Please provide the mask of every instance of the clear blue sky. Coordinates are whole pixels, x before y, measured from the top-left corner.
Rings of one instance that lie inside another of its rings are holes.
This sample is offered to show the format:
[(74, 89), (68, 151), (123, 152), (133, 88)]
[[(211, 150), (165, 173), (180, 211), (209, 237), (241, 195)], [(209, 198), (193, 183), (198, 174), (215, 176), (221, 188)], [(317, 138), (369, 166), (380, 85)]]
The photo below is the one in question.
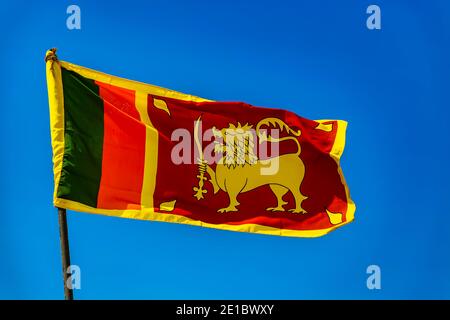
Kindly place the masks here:
[[(107, 2), (95, 1), (3, 1), (0, 10), (2, 76), (0, 82), (2, 101), (0, 135), (1, 204), (0, 225), (0, 298), (63, 298), (57, 213), (52, 204), (52, 166), (44, 56), (46, 49), (56, 46), (61, 59), (119, 76), (159, 85), (217, 100), (243, 101), (256, 105), (288, 109), (310, 119), (335, 118), (349, 121), (347, 144), (341, 163), (357, 209), (355, 222), (321, 238), (304, 239), (237, 233), (182, 225), (131, 220), (72, 212), (68, 216), (72, 262), (82, 268), (82, 289), (75, 292), (76, 298), (164, 298), (304, 299), (309, 298), (450, 298), (450, 141), (450, 4), (446, 1), (377, 1), (382, 13), (382, 30), (370, 31), (366, 27), (368, 1), (141, 1), (128, 0)], [(380, 265), (382, 274), (382, 290), (372, 292), (366, 288), (366, 267), (372, 264)], [(81, 9), (81, 30), (69, 31), (66, 27), (66, 7), (77, 3)]]

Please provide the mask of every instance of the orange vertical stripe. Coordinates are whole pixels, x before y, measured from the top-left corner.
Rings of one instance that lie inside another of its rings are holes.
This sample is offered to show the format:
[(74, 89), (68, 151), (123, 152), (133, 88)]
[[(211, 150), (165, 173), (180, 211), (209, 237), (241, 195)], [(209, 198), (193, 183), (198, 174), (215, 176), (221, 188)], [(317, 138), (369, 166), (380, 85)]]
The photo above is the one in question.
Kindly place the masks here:
[(135, 91), (124, 89), (96, 81), (100, 88), (100, 95), (104, 102), (104, 137), (102, 167), (102, 173), (99, 192), (98, 196), (97, 207), (105, 209), (141, 209), (141, 195), (144, 171), (145, 147), (146, 132), (145, 127), (140, 121), (140, 117), (135, 105)]

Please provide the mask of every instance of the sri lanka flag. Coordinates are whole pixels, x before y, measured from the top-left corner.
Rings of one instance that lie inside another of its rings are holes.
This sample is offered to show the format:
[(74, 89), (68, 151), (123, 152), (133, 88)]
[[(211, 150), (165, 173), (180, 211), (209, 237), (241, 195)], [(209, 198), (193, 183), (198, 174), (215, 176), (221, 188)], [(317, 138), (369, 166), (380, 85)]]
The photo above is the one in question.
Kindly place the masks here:
[(54, 206), (71, 210), (129, 218), (180, 223), (227, 230), (286, 236), (309, 237), (321, 236), (353, 220), (355, 207), (350, 197), (339, 163), (345, 144), (346, 121), (337, 120), (308, 120), (286, 110), (255, 107), (241, 102), (217, 102), (159, 87), (116, 77), (58, 60), (54, 51), (47, 51), (46, 64), (54, 171)]

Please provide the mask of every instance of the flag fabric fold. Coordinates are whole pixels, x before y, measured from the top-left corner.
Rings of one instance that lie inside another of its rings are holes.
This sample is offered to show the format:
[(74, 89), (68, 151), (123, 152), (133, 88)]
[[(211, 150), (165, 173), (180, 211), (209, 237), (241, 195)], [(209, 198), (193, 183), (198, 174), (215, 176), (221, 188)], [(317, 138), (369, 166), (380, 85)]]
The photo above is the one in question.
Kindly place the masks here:
[(181, 223), (227, 230), (286, 236), (311, 237), (321, 236), (353, 220), (355, 208), (340, 166), (340, 158), (344, 149), (347, 122), (339, 120), (308, 120), (286, 110), (257, 107), (239, 102), (217, 102), (159, 87), (124, 79), (54, 59), (46, 59), (54, 172), (54, 205), (66, 209), (128, 218)]

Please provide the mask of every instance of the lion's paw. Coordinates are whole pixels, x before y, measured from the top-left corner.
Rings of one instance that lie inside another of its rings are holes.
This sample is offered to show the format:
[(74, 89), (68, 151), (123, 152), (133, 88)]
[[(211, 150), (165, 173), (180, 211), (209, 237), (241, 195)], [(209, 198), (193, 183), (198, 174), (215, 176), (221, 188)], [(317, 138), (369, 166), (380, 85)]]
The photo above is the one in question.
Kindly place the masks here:
[(234, 212), (239, 210), (234, 206), (230, 206), (228, 207), (222, 208), (218, 210), (219, 213), (230, 212)]
[(293, 208), (295, 209), (290, 209), (289, 211), (293, 213), (304, 214), (308, 213), (304, 210), (302, 209)]
[(266, 208), (267, 211), (278, 212), (282, 212), (286, 210), (282, 207), (270, 207)]

